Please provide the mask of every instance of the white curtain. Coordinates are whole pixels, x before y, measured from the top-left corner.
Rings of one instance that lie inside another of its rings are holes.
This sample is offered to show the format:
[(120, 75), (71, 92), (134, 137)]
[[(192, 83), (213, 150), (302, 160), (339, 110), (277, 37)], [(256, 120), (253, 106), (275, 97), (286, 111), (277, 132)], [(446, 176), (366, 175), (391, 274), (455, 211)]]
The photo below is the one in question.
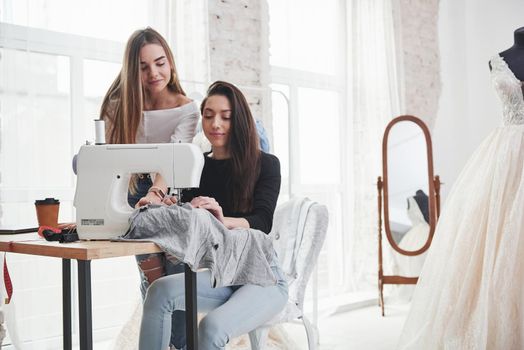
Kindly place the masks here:
[[(313, 1), (275, 1), (270, 1), (270, 46), (273, 86), (288, 97), (290, 109), (278, 108), (283, 104), (278, 95), (273, 100), (273, 117), (276, 154), (285, 161), (285, 153), (289, 152), (290, 193), (294, 195), (304, 195), (329, 206), (330, 225), (325, 243), (318, 261), (318, 288), (321, 310), (325, 303), (331, 311), (339, 304), (347, 302), (347, 293), (376, 287), (377, 255), (377, 240), (376, 179), (381, 172), (380, 161), (382, 136), (386, 123), (400, 112), (400, 88), (398, 83), (392, 0), (327, 1), (321, 10)], [(288, 113), (289, 123), (283, 123)], [(313, 84), (318, 85), (316, 89), (309, 88)]]
[(269, 0), (269, 47), (271, 71), (273, 139), (275, 144), (271, 152), (278, 156), (281, 162), (283, 182), (280, 200), (286, 200), (285, 195), (309, 198), (327, 206), (329, 213), (329, 228), (317, 265), (318, 274), (313, 275), (311, 288), (320, 301), (320, 309), (336, 307), (337, 297), (347, 291), (344, 275), (346, 250), (347, 221), (346, 204), (350, 195), (346, 189), (346, 164), (351, 163), (351, 159), (345, 152), (346, 127), (351, 120), (347, 119), (345, 65), (345, 2), (340, 0), (324, 1), (320, 7), (316, 0)]
[(397, 65), (392, 6), (392, 0), (354, 0), (349, 10), (348, 32), (349, 96), (347, 100), (351, 101), (353, 117), (353, 137), (354, 173), (353, 229), (350, 252), (350, 267), (347, 272), (355, 290), (365, 290), (375, 288), (377, 283), (378, 257), (377, 224), (378, 218), (376, 181), (381, 172), (381, 149), (383, 132), (388, 122), (394, 117), (399, 115), (401, 111), (399, 80), (397, 74)]
[[(74, 2), (67, 0), (2, 0), (0, 4), (0, 175), (0, 223), (5, 226), (34, 226), (36, 222), (34, 200), (49, 197), (60, 198), (60, 222), (68, 222), (74, 219), (72, 203), (76, 179), (71, 169), (71, 160), (80, 145), (94, 138), (93, 119), (98, 117), (101, 101), (109, 86), (120, 70), (125, 43), (134, 30), (151, 26), (167, 38), (175, 54), (182, 83), (187, 92), (204, 92), (207, 85), (206, 23), (205, 0), (193, 1), (125, 0)], [(59, 259), (13, 254), (8, 254), (8, 263), (14, 287), (13, 299), (9, 306), (2, 305), (3, 309), (9, 311), (6, 316), (9, 336), (18, 349), (60, 348), (62, 339), (61, 308), (61, 263)], [(93, 334), (95, 342), (113, 338), (130, 315), (139, 297), (138, 274), (134, 257), (93, 261), (93, 319), (97, 320), (94, 325)], [(76, 281), (76, 264), (72, 264), (72, 281)], [(73, 296), (77, 292), (73, 282)]]
[(168, 22), (168, 41), (172, 49), (175, 56), (177, 68), (183, 88), (190, 98), (198, 100), (204, 95), (210, 82), (210, 68), (208, 22), (208, 15), (207, 0), (177, 0), (168, 2), (170, 8)]

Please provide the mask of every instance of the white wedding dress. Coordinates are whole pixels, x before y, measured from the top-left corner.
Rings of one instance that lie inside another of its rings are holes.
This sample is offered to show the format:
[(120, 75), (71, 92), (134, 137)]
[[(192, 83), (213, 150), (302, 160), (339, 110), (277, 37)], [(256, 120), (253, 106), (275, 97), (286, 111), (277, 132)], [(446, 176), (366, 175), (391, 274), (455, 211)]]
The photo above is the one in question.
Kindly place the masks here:
[[(411, 229), (405, 234), (398, 245), (401, 248), (408, 251), (416, 251), (425, 245), (429, 236), (430, 227), (426, 221), (420, 208), (414, 197), (408, 197), (409, 206), (406, 212), (412, 224)], [(423, 267), (426, 258), (427, 252), (414, 256), (408, 256), (393, 252), (394, 262), (393, 274), (408, 277), (418, 277)], [(411, 301), (415, 286), (413, 285), (398, 285), (387, 299), (400, 303), (405, 303)]]
[[(409, 207), (407, 211), (409, 219), (412, 223), (412, 228), (407, 232), (399, 243), (399, 247), (408, 251), (414, 251), (423, 247), (428, 240), (430, 228), (427, 222), (425, 221), (424, 216), (417, 203), (414, 197), (408, 197)], [(418, 277), (423, 267), (426, 256), (426, 252), (416, 256), (398, 255), (399, 270), (398, 274), (402, 276), (411, 277)]]
[(461, 349), (524, 349), (524, 100), (522, 87), (523, 83), (517, 79), (501, 56), (496, 56), (491, 61), (493, 84), (502, 102), (504, 125), (494, 130), (475, 152), (463, 170), (451, 192), (439, 220), (431, 247), (413, 297), (412, 306), (399, 341), (398, 349)]

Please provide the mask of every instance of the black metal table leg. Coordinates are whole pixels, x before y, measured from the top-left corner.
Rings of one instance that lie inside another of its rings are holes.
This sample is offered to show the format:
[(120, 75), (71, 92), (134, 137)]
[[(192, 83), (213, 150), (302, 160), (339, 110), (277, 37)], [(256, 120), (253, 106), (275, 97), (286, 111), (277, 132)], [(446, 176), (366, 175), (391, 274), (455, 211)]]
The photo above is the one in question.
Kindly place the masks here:
[(79, 304), (80, 350), (93, 350), (92, 323), (91, 277), (90, 260), (77, 260), (78, 264), (78, 282)]
[(197, 294), (196, 277), (196, 273), (191, 270), (189, 266), (185, 263), (185, 289), (186, 319), (186, 334), (187, 350), (198, 350), (198, 336), (197, 313)]
[(63, 350), (72, 350), (72, 328), (71, 305), (71, 260), (63, 258), (62, 261), (62, 286), (63, 308)]

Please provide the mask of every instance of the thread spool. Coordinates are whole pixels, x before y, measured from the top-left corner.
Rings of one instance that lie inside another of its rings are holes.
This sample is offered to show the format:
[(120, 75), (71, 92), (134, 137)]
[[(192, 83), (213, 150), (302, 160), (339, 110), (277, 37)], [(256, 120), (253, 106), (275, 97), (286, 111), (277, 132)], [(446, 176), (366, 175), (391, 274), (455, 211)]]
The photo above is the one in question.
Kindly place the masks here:
[(94, 120), (95, 124), (95, 144), (98, 145), (102, 145), (106, 143), (105, 136), (105, 121), (101, 119), (96, 119)]

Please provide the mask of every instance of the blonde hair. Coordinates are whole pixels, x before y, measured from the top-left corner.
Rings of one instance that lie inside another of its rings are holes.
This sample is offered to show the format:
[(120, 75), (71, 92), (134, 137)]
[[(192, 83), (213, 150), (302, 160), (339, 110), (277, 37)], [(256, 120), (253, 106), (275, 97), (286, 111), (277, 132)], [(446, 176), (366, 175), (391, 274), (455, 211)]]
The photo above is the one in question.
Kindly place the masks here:
[(148, 44), (156, 44), (161, 45), (164, 50), (171, 69), (170, 79), (168, 83), (168, 89), (175, 93), (185, 95), (179, 81), (173, 55), (166, 41), (158, 32), (148, 26), (147, 28), (135, 31), (129, 39), (126, 46), (122, 68), (119, 74), (110, 87), (103, 100), (100, 112), (101, 119), (108, 120), (108, 130), (106, 130), (107, 139), (109, 143), (129, 144), (136, 143), (136, 135), (142, 117), (145, 93), (142, 84), (140, 76), (140, 52), (141, 48)]

